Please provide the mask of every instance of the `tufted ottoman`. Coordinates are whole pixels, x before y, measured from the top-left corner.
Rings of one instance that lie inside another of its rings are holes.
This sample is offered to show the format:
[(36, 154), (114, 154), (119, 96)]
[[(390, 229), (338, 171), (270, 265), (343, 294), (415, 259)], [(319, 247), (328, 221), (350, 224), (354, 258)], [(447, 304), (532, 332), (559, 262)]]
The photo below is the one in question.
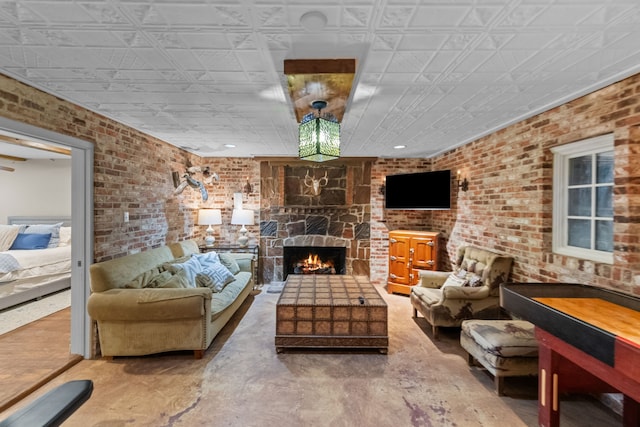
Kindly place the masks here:
[(467, 352), (469, 365), (473, 365), (474, 359), (493, 375), (497, 394), (503, 395), (503, 378), (509, 376), (525, 376), (538, 375), (538, 345), (534, 333), (534, 325), (524, 320), (487, 320), (473, 319), (462, 322), (460, 339), (461, 345)]

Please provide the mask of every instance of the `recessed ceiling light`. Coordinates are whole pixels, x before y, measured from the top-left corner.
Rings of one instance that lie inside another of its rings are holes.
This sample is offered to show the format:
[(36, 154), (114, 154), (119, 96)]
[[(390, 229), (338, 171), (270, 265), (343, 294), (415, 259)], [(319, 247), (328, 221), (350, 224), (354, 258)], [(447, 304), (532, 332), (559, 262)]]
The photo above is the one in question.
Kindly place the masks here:
[(406, 148), (406, 145), (397, 145), (392, 148), (396, 149), (402, 149)]
[(234, 148), (237, 146), (234, 144), (224, 144), (224, 147), (229, 148)]

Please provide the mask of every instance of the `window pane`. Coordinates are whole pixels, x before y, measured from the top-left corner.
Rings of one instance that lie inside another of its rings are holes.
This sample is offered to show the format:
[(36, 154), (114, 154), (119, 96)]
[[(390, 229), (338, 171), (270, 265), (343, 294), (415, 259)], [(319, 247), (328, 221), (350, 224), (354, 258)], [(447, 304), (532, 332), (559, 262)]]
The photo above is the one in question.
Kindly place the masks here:
[(591, 239), (590, 232), (590, 221), (586, 220), (568, 219), (568, 245), (578, 247), (585, 248), (589, 249), (591, 247), (590, 243)]
[(569, 160), (569, 185), (573, 185), (590, 184), (592, 181), (592, 155), (577, 157)]
[(568, 214), (571, 216), (591, 216), (591, 188), (575, 188), (573, 189), (569, 189), (569, 195)]
[(612, 196), (613, 186), (608, 186), (604, 187), (596, 187), (596, 216), (601, 217), (613, 217)]
[(596, 221), (596, 249), (602, 251), (613, 252), (613, 221)]
[(614, 159), (613, 150), (608, 152), (604, 152), (597, 155), (597, 183), (613, 183), (614, 171)]

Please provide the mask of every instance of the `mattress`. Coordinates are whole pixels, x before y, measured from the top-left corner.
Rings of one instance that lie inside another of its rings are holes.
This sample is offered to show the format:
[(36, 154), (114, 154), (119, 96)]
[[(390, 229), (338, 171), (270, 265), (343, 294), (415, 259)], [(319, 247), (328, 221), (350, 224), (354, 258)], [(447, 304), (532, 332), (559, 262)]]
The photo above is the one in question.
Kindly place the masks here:
[(20, 266), (18, 269), (5, 273), (0, 273), (0, 283), (3, 283), (26, 279), (36, 279), (40, 277), (47, 277), (63, 275), (71, 272), (71, 246), (62, 246), (57, 248), (26, 250), (16, 250), (1, 252), (0, 254), (9, 254), (14, 257)]

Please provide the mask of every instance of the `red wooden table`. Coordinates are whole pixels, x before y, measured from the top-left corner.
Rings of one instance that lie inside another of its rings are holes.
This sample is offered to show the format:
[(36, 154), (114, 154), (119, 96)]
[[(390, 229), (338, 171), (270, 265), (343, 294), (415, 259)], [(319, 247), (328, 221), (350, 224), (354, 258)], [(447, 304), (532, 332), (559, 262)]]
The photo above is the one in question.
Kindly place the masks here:
[(567, 392), (594, 393), (621, 392), (624, 396), (623, 426), (640, 426), (640, 342), (640, 300), (634, 297), (579, 285), (561, 285), (543, 285), (537, 290), (529, 285), (506, 286), (501, 293), (503, 307), (523, 317), (536, 325), (536, 337), (539, 343), (539, 425), (545, 427), (556, 427), (560, 425), (560, 394)]

